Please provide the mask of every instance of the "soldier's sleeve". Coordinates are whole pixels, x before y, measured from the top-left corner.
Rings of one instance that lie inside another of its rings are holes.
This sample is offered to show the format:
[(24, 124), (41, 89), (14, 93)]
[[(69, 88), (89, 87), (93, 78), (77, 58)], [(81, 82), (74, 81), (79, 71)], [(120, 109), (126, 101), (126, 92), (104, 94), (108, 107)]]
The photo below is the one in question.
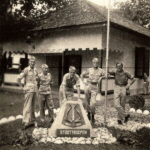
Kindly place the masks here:
[(65, 74), (63, 78), (62, 85), (66, 86), (66, 82), (67, 74)]
[(127, 72), (126, 73), (126, 74), (129, 80), (130, 78), (131, 80), (134, 79), (134, 76)]
[(86, 76), (87, 75), (89, 74), (89, 69), (85, 69), (87, 70), (83, 71), (82, 75)]
[(105, 74), (105, 72), (102, 68), (102, 72), (101, 75), (104, 76)]
[(80, 79), (78, 75), (77, 74), (76, 83), (76, 87), (79, 87), (80, 85)]
[(51, 86), (53, 83), (53, 79), (51, 73), (50, 75), (50, 82)]
[(27, 69), (25, 68), (19, 75), (17, 78), (17, 79), (21, 79), (20, 80), (25, 77), (27, 73)]
[(115, 74), (115, 71), (108, 71), (109, 74), (115, 76), (116, 72)]

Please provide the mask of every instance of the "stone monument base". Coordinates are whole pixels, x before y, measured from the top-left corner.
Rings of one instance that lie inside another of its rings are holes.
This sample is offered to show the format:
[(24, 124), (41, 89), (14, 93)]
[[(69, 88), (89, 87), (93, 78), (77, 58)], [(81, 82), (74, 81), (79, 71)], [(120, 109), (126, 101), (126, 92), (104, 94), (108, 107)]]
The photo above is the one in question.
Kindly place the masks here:
[(96, 137), (96, 135), (86, 114), (86, 112), (83, 107), (82, 102), (76, 101), (65, 101), (62, 105), (58, 114), (54, 122), (49, 130), (49, 136), (56, 137)]

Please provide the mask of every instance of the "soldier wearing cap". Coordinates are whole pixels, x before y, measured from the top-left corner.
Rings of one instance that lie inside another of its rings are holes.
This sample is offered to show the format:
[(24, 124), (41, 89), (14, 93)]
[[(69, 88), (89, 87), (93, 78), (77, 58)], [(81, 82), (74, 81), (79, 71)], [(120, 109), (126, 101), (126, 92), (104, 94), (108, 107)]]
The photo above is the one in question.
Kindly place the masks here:
[(51, 88), (52, 83), (53, 83), (51, 74), (49, 73), (48, 72), (48, 66), (45, 64), (43, 64), (42, 67), (42, 72), (43, 73), (39, 74), (38, 78), (39, 92), (39, 101), (40, 113), (41, 121), (44, 122), (45, 116), (45, 111), (44, 107), (45, 109), (45, 105), (48, 109), (49, 116), (51, 120), (50, 122), (53, 122), (53, 110), (54, 106), (52, 97)]
[(73, 89), (74, 85), (76, 85), (78, 94), (78, 101), (80, 98), (80, 84), (79, 77), (76, 73), (76, 68), (72, 66), (70, 66), (69, 69), (69, 73), (68, 73), (64, 75), (62, 83), (59, 90), (59, 95), (60, 107), (62, 103), (62, 101), (69, 100), (73, 100), (74, 88)]
[[(105, 71), (102, 69), (98, 67), (99, 63), (99, 60), (97, 58), (93, 58), (92, 63), (93, 63), (93, 67), (86, 70), (81, 74), (81, 79), (84, 84), (85, 84), (85, 88), (84, 91), (85, 93), (86, 107), (88, 113), (88, 117), (90, 121), (92, 119), (93, 124), (95, 121), (94, 114), (95, 116), (95, 110), (96, 96), (98, 89), (98, 88), (97, 84), (100, 77), (105, 75)], [(88, 79), (86, 83), (84, 80), (84, 77), (86, 76), (90, 76), (89, 77)], [(91, 119), (91, 115), (92, 113), (92, 117)]]
[[(34, 110), (36, 97), (37, 87), (37, 83), (38, 73), (35, 67), (34, 68), (35, 64), (36, 58), (32, 56), (29, 60), (29, 66), (24, 69), (20, 74), (17, 79), (17, 81), (20, 87), (24, 90), (25, 94), (25, 101), (23, 109), (23, 120), (24, 128), (26, 128), (32, 125), (34, 125), (35, 121), (35, 117)], [(21, 79), (25, 78), (23, 79), (25, 79), (25, 84), (24, 89), (21, 83)]]

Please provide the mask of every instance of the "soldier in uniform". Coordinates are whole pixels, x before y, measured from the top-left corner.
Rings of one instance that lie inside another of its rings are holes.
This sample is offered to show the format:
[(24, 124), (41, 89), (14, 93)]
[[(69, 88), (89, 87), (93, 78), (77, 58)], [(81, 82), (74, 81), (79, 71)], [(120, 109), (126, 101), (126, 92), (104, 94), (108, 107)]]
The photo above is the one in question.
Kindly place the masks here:
[[(93, 68), (90, 68), (84, 71), (81, 75), (81, 79), (84, 84), (85, 84), (85, 88), (84, 91), (85, 93), (86, 107), (88, 113), (88, 117), (90, 121), (92, 118), (92, 123), (95, 123), (95, 117), (94, 119), (95, 111), (96, 95), (98, 90), (98, 86), (97, 84), (100, 77), (105, 75), (105, 71), (102, 69), (98, 67), (99, 63), (99, 60), (97, 58), (93, 58), (92, 62), (93, 64)], [(84, 77), (86, 76), (90, 76), (89, 77), (88, 79), (86, 83), (84, 80)], [(92, 117), (91, 119), (91, 115), (92, 113)]]
[[(35, 64), (36, 58), (32, 56), (29, 60), (29, 66), (24, 69), (20, 74), (17, 79), (17, 81), (20, 87), (24, 90), (25, 94), (25, 101), (23, 109), (23, 121), (22, 121), (24, 125), (24, 129), (25, 129), (30, 126), (33, 125), (34, 125), (35, 121), (35, 117), (34, 110), (36, 97), (37, 91), (37, 83), (38, 73), (35, 67), (34, 68)], [(21, 79), (25, 78), (23, 79), (25, 79), (25, 84), (24, 89), (21, 83)]]
[[(134, 78), (135, 77), (131, 75), (123, 69), (123, 64), (121, 63), (117, 63), (116, 65), (117, 71), (109, 71), (109, 74), (114, 76), (115, 77), (115, 81), (114, 96), (114, 104), (118, 114), (118, 124), (122, 125), (123, 121), (124, 123), (128, 123), (127, 122), (130, 116), (125, 110), (126, 98), (127, 90), (129, 90), (130, 86), (137, 80)], [(128, 82), (129, 78), (131, 81), (131, 82), (129, 85)]]
[(78, 94), (78, 101), (80, 98), (80, 82), (79, 77), (76, 73), (76, 68), (72, 66), (70, 66), (69, 69), (69, 73), (68, 73), (64, 75), (62, 83), (59, 90), (59, 95), (60, 107), (62, 103), (62, 101), (69, 100), (73, 100), (74, 89), (73, 86), (76, 85)]
[(52, 123), (53, 121), (53, 110), (54, 106), (51, 92), (51, 87), (49, 86), (51, 86), (53, 82), (52, 83), (52, 78), (50, 73), (48, 73), (48, 66), (45, 64), (42, 65), (42, 71), (44, 71), (40, 74), (39, 75), (38, 79), (39, 91), (39, 101), (40, 115), (41, 121), (44, 122), (45, 118), (45, 111), (44, 107), (46, 106), (48, 109), (49, 116), (51, 120), (50, 122)]

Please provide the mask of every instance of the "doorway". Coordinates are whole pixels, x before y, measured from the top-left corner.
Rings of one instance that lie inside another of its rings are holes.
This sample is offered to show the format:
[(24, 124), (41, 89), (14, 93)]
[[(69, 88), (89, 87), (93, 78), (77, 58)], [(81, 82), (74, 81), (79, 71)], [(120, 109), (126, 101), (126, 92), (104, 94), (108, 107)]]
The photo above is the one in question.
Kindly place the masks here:
[(76, 74), (80, 75), (81, 73), (82, 59), (82, 55), (65, 55), (64, 58), (64, 74), (68, 73), (69, 69), (70, 66), (74, 66), (76, 69)]

